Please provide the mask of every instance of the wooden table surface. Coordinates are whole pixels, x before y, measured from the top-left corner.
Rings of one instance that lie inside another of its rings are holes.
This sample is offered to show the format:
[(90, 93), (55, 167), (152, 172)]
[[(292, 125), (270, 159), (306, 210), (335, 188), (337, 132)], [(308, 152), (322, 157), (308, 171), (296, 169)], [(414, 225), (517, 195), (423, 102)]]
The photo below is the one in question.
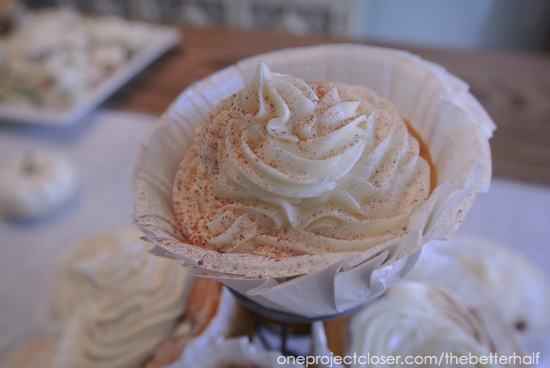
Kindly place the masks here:
[[(468, 83), (472, 92), (486, 108), (498, 127), (491, 142), (495, 177), (513, 179), (526, 182), (550, 185), (550, 53), (536, 53), (493, 51), (463, 51), (406, 47), (400, 47), (441, 65)], [(281, 48), (312, 45), (334, 42), (349, 42), (349, 40), (333, 39), (318, 37), (301, 37), (278, 33), (256, 33), (218, 28), (208, 29), (183, 28), (184, 36), (180, 43), (125, 86), (106, 103), (106, 107), (157, 114), (161, 114), (183, 89), (194, 82), (241, 59), (260, 53)]]

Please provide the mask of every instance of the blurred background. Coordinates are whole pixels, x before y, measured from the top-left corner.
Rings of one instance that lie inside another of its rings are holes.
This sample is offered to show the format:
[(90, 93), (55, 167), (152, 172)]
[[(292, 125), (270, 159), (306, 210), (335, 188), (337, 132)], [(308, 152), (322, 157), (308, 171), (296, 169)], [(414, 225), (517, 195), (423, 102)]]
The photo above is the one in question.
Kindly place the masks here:
[(299, 1), (287, 0), (20, 0), (21, 4), (32, 7), (63, 5), (70, 6), (84, 12), (111, 14), (140, 19), (182, 23), (198, 27), (226, 26), (244, 29), (274, 30), (303, 35), (319, 35), (363, 39), (391, 43), (444, 48), (465, 49), (491, 48), (498, 49), (550, 50), (550, 1), (546, 0), (363, 0), (303, 0)]

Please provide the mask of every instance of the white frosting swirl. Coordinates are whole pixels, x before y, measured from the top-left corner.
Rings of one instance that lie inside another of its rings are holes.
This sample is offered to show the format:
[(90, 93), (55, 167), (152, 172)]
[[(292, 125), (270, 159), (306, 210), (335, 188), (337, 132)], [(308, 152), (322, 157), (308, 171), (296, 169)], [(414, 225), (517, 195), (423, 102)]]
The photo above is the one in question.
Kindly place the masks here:
[(184, 312), (188, 290), (186, 286), (188, 275), (176, 262), (156, 257), (148, 253), (148, 245), (139, 239), (141, 233), (135, 229), (124, 232), (101, 234), (91, 239), (78, 249), (65, 266), (60, 282), (62, 287), (57, 294), (63, 297), (58, 303), (67, 303), (68, 322), (63, 334), (59, 351), (55, 364), (56, 367), (136, 367), (148, 357), (159, 343), (174, 332), (178, 320)]
[[(491, 339), (480, 321), (473, 312), (457, 302), (448, 294), (433, 286), (409, 281), (397, 284), (390, 289), (387, 294), (355, 315), (350, 322), (351, 341), (347, 355), (392, 356), (414, 356), (441, 356), (441, 353), (449, 353), (456, 357), (469, 356), (488, 356), (492, 349)], [(454, 365), (452, 360), (442, 360), (442, 365), (426, 362), (425, 367), (457, 367), (457, 361), (455, 357)], [(495, 365), (480, 365), (479, 367), (495, 367)]]
[(416, 229), (410, 217), (427, 199), (430, 189), (430, 166), (419, 154), (419, 143), (408, 132), (406, 125), (393, 106), (367, 89), (342, 84), (308, 83), (296, 77), (269, 72), (265, 65), (260, 65), (253, 80), (237, 94), (222, 102), (205, 123), (180, 167), (174, 188), (175, 211), (183, 231), (193, 244), (222, 252), (249, 253), (276, 257), (300, 254), (363, 250)]

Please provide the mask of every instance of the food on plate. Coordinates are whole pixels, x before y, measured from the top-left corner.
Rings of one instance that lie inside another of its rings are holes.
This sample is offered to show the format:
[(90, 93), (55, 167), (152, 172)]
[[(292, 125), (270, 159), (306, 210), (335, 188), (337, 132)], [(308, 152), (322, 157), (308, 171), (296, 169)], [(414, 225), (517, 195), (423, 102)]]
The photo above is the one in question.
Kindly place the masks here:
[(34, 218), (45, 215), (68, 201), (75, 196), (78, 186), (76, 168), (69, 158), (60, 153), (49, 151), (28, 151), (16, 157), (0, 166), (0, 213), (7, 218), (21, 219)]
[(150, 42), (156, 31), (153, 26), (142, 23), (109, 16), (85, 16), (65, 8), (32, 12), (23, 17), (18, 27), (2, 40), (3, 45), (0, 60), (0, 104), (6, 104), (45, 108), (53, 110), (64, 110), (74, 105), (97, 87), (115, 71), (125, 65), (142, 49)]

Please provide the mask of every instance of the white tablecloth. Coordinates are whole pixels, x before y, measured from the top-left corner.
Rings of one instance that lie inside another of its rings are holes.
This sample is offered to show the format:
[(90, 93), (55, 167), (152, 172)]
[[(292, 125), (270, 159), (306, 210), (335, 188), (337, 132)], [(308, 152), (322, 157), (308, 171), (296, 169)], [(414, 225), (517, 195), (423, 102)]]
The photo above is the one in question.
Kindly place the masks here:
[[(146, 141), (157, 119), (146, 115), (100, 111), (77, 125), (66, 128), (40, 128), (28, 126), (0, 125), (0, 161), (31, 148), (52, 149), (66, 153), (77, 162), (81, 184), (79, 196), (66, 206), (42, 220), (22, 223), (0, 222), (0, 352), (26, 335), (31, 334), (38, 325), (34, 317), (38, 308), (44, 305), (55, 266), (64, 250), (76, 246), (84, 239), (92, 234), (114, 227), (131, 223), (131, 176), (136, 161), (139, 143)], [(489, 193), (479, 197), (460, 230), (461, 233), (473, 233), (497, 240), (518, 249), (546, 270), (550, 270), (550, 188), (522, 184), (514, 182), (495, 180)]]

